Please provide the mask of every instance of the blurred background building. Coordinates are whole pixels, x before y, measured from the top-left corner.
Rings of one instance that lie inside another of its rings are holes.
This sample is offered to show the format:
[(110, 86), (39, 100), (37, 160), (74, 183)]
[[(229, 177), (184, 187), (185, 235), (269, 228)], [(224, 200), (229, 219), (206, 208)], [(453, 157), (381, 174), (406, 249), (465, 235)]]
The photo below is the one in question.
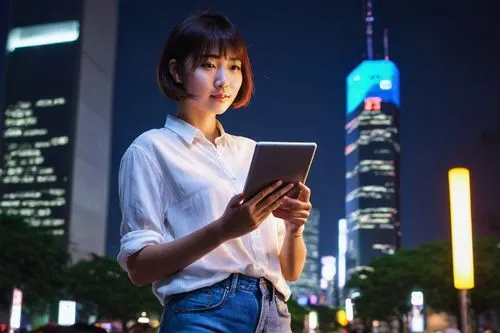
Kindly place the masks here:
[(303, 235), (305, 243), (307, 247), (307, 256), (303, 271), (299, 279), (296, 281), (290, 284), (292, 295), (300, 305), (317, 304), (320, 288), (319, 244), (319, 233), (320, 213), (318, 209), (313, 208), (306, 224)]
[(0, 214), (22, 218), (34, 226), (46, 229), (58, 237), (69, 250), (74, 260), (84, 257), (90, 252), (105, 255), (110, 163), (112, 106), (117, 28), (118, 4), (116, 0), (97, 1), (87, 0), (17, 0), (10, 2), (9, 23), (5, 61), (1, 145)]
[(366, 2), (366, 60), (357, 66), (346, 78), (347, 101), (346, 106), (345, 145), (346, 186), (345, 209), (345, 217), (347, 224), (346, 272), (348, 281), (351, 274), (367, 266), (375, 257), (394, 253), (400, 246), (400, 198), (399, 181), (400, 169), (399, 108), (400, 104), (399, 83), (399, 71), (395, 64), (389, 60), (388, 47), (388, 35), (384, 35), (384, 59), (374, 59), (372, 42), (374, 16), (373, 16), (371, 0)]

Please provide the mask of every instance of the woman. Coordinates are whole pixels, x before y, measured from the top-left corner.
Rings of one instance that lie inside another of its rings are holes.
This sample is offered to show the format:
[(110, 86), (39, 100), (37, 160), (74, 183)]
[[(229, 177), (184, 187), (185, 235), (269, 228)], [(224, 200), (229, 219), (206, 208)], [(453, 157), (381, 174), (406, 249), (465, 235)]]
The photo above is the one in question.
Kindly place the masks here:
[[(284, 280), (295, 281), (300, 275), (304, 264), (306, 251), (302, 236), (303, 228), (311, 209), (309, 188), (300, 183), (282, 187), (280, 182), (270, 185), (244, 204), (241, 195), (255, 145), (253, 140), (227, 134), (216, 118), (230, 107), (237, 108), (248, 105), (253, 91), (252, 73), (246, 46), (239, 32), (225, 16), (208, 12), (199, 12), (187, 17), (174, 28), (166, 44), (157, 69), (157, 79), (163, 94), (178, 102), (178, 115), (167, 117), (164, 128), (147, 131), (134, 140), (122, 158), (119, 174), (119, 193), (122, 212), (121, 245), (118, 260), (135, 285), (153, 284), (153, 291), (165, 308), (161, 325), (161, 332), (290, 332), (290, 317), (286, 303), (291, 291)], [(297, 200), (285, 195), (297, 185), (301, 191)]]

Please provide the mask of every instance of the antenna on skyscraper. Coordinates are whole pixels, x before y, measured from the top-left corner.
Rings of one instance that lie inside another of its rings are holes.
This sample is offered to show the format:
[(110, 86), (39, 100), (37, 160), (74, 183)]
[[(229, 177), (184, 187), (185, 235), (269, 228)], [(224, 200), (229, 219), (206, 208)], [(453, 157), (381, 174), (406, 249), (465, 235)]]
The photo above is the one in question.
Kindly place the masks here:
[(367, 56), (368, 60), (372, 60), (373, 58), (373, 26), (374, 18), (372, 8), (372, 2), (371, 0), (367, 0), (366, 3), (366, 15), (365, 19), (366, 27), (365, 33), (366, 31), (366, 38)]
[(388, 32), (388, 28), (384, 29), (384, 58), (385, 60), (389, 60), (389, 45)]

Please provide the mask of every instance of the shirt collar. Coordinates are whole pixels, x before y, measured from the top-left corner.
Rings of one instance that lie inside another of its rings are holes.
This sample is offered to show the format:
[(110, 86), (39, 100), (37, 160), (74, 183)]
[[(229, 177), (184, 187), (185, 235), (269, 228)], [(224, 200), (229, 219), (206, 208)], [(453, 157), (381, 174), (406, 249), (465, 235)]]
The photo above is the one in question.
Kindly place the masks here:
[[(183, 139), (187, 144), (192, 144), (195, 138), (195, 137), (204, 138), (203, 133), (199, 129), (184, 121), (172, 115), (168, 115), (166, 120), (165, 127), (173, 132)], [(218, 141), (227, 137), (226, 133), (221, 123), (217, 119), (216, 125), (221, 135), (215, 140)]]

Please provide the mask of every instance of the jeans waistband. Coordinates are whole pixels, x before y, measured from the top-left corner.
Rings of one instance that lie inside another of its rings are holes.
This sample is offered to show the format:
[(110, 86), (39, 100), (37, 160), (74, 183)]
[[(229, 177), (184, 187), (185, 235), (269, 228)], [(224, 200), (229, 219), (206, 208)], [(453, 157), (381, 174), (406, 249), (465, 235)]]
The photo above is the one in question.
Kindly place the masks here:
[[(235, 294), (236, 291), (246, 291), (254, 293), (260, 290), (262, 293), (265, 289), (269, 295), (273, 298), (278, 293), (271, 282), (265, 278), (261, 277), (260, 278), (254, 277), (249, 276), (238, 273), (232, 273), (229, 277), (211, 286), (204, 287), (198, 290), (209, 288), (208, 289), (216, 286), (228, 289), (230, 294)], [(172, 295), (165, 299), (164, 304), (166, 304), (177, 299), (184, 297), (184, 295), (189, 294), (195, 291), (190, 291), (186, 292)]]
[(274, 290), (273, 284), (267, 279), (262, 277), (258, 278), (245, 275), (237, 273), (232, 273), (229, 277), (222, 281), (217, 284), (225, 287), (233, 292), (237, 290), (256, 291), (260, 289), (260, 286), (266, 287), (270, 291)]

